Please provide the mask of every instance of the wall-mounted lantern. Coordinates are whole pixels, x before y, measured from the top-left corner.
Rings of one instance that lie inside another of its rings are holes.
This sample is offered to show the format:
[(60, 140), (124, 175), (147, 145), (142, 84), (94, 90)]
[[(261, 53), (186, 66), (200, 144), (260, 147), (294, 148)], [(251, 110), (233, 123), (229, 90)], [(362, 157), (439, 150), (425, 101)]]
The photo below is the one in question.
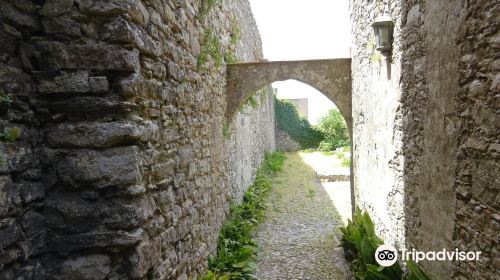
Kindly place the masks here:
[(384, 54), (390, 54), (392, 49), (393, 34), (393, 30), (394, 24), (392, 19), (389, 13), (388, 6), (386, 6), (384, 10), (383, 15), (376, 18), (372, 25), (375, 33), (376, 49)]

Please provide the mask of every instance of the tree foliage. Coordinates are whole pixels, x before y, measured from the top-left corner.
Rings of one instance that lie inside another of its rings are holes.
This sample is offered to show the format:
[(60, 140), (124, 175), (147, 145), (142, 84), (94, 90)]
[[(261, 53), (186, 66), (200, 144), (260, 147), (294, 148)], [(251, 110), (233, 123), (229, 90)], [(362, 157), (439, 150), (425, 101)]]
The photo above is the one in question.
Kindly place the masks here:
[(320, 142), (324, 140), (324, 136), (322, 132), (312, 126), (307, 119), (300, 117), (296, 107), (293, 103), (285, 100), (280, 100), (275, 97), (275, 111), (278, 128), (288, 133), (291, 138), (298, 142), (303, 149), (312, 148), (317, 148)]
[(348, 146), (350, 144), (347, 126), (344, 119), (342, 115), (338, 109), (331, 109), (328, 114), (321, 118), (318, 125), (318, 129), (322, 132), (325, 138), (320, 144), (318, 149), (325, 151), (332, 151), (338, 148)]

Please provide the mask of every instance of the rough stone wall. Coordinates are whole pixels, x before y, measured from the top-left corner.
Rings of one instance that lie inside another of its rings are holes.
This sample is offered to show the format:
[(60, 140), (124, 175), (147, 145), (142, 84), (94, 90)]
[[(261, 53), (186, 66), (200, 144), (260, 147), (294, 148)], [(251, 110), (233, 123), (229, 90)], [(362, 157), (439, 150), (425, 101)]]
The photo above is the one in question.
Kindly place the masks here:
[(232, 189), (232, 197), (238, 201), (243, 198), (243, 194), (253, 182), (256, 175), (256, 171), (260, 166), (266, 151), (274, 151), (276, 147), (274, 119), (274, 95), (271, 87), (266, 87), (259, 92), (255, 99), (257, 102), (256, 109), (248, 104), (243, 106), (240, 111), (236, 116), (229, 131), (229, 148), (227, 152), (229, 159), (229, 185)]
[(455, 101), (458, 106), (456, 110), (458, 143), (456, 176), (453, 187), (457, 199), (455, 228), (453, 234), (454, 243), (460, 250), (482, 251), (482, 258), (479, 263), (463, 262), (455, 263), (454, 279), (496, 279), (500, 273), (500, 200), (499, 196), (500, 186), (500, 110), (500, 7), (498, 1), (469, 1), (462, 4), (461, 16), (457, 38), (459, 54), (459, 89), (455, 94)]
[(276, 131), (276, 149), (280, 151), (291, 152), (300, 150), (300, 145), (295, 140), (290, 137), (288, 133), (277, 128)]
[[(248, 185), (250, 178), (234, 179), (227, 166), (236, 159), (229, 157), (227, 151), (241, 152), (223, 136), (226, 103), (225, 68), (209, 56), (205, 70), (197, 65), (207, 30), (219, 38), (223, 52), (232, 49), (241, 61), (259, 60), (262, 55), (256, 27), (247, 0), (223, 0), (204, 17), (200, 17), (201, 1), (119, 0), (47, 0), (34, 1), (0, 0), (0, 90), (12, 98), (12, 103), (1, 103), (1, 128), (19, 127), (21, 134), (14, 143), (1, 143), (5, 161), (0, 170), (0, 279), (188, 279), (204, 271), (208, 255), (214, 252), (220, 227), (224, 219), (234, 184)], [(272, 149), (274, 135), (258, 133), (263, 121), (274, 124), (269, 104), (252, 111), (246, 120), (257, 123), (247, 130), (236, 124), (234, 134), (252, 143), (252, 147), (238, 156), (248, 158), (249, 162), (244, 168), (256, 168), (264, 149)], [(236, 23), (241, 31), (241, 39), (233, 47), (230, 37)]]
[[(423, 262), (424, 268), (439, 279), (495, 279), (499, 265), (498, 236), (499, 221), (498, 204), (499, 173), (498, 150), (498, 71), (499, 11), (495, 1), (441, 1), (409, 0), (405, 1), (391, 1), (391, 15), (395, 21), (395, 27), (390, 80), (386, 75), (387, 64), (374, 68), (372, 62), (379, 60), (366, 47), (373, 33), (370, 25), (376, 15), (380, 14), (379, 1), (351, 1), (351, 16), (353, 20), (353, 99), (355, 180), (357, 204), (372, 213), (385, 239), (397, 245), (424, 251), (448, 250), (483, 251), (480, 262)], [(380, 84), (380, 77), (386, 78)], [(380, 154), (379, 150), (390, 152)]]
[(404, 248), (404, 208), (403, 203), (404, 193), (402, 175), (403, 166), (402, 155), (402, 135), (401, 131), (402, 119), (400, 104), (401, 94), (400, 84), (401, 68), (401, 52), (400, 31), (399, 2), (392, 0), (391, 13), (395, 22), (395, 39), (392, 56), (386, 57), (375, 50), (375, 44), (373, 32), (371, 25), (375, 18), (382, 13), (383, 6), (381, 1), (352, 0), (350, 4), (350, 8), (352, 28), (352, 98), (353, 140), (354, 198), (356, 206), (370, 213), (377, 225), (377, 230), (386, 241)]
[[(402, 12), (404, 18), (402, 22), (403, 32), (401, 40), (403, 41), (403, 72), (402, 81), (403, 95), (404, 129), (405, 196), (407, 235), (407, 243), (409, 247), (424, 251), (436, 251), (445, 248), (451, 250), (455, 248), (452, 241), (455, 218), (455, 197), (453, 188), (456, 166), (456, 104), (455, 97), (458, 91), (459, 60), (456, 39), (460, 15), (461, 1), (404, 1)], [(423, 265), (440, 279), (450, 279), (452, 262), (428, 262)]]

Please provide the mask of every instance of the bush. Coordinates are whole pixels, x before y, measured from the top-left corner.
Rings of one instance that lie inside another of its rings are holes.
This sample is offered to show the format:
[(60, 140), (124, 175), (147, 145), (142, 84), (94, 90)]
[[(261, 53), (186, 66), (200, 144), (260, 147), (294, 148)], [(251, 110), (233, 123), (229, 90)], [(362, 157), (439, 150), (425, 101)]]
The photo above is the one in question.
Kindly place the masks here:
[(409, 271), (406, 275), (398, 262), (389, 267), (384, 267), (377, 264), (374, 256), (377, 248), (385, 242), (376, 235), (374, 225), (370, 217), (367, 212), (361, 213), (360, 209), (356, 209), (355, 213), (352, 218), (348, 223), (346, 227), (341, 228), (342, 235), (341, 244), (344, 250), (344, 254), (347, 260), (351, 261), (351, 268), (355, 274), (356, 279), (375, 280), (431, 280), (431, 278), (417, 266), (414, 262), (410, 261), (405, 262)]
[(350, 145), (348, 130), (344, 119), (342, 115), (338, 109), (333, 109), (328, 112), (328, 114), (321, 118), (318, 125), (318, 129), (322, 132), (325, 138), (319, 145), (319, 149), (323, 151), (332, 151), (338, 148), (348, 146)]
[(288, 133), (291, 138), (298, 142), (302, 149), (317, 148), (320, 142), (324, 140), (324, 136), (322, 132), (311, 126), (307, 119), (300, 117), (295, 105), (291, 102), (284, 100), (280, 100), (275, 97), (275, 111), (278, 128)]
[(255, 262), (257, 250), (257, 245), (252, 239), (254, 231), (257, 226), (264, 218), (266, 206), (264, 199), (272, 186), (270, 176), (276, 172), (281, 170), (285, 157), (283, 153), (273, 153), (271, 154), (266, 154), (265, 159), (260, 170), (259, 170), (254, 183), (246, 192), (244, 196), (243, 201), (240, 205), (232, 205), (229, 218), (223, 225), (219, 237), (217, 252), (217, 258), (209, 260), (209, 270), (205, 276), (199, 279), (206, 280), (256, 279), (253, 274), (256, 267)]

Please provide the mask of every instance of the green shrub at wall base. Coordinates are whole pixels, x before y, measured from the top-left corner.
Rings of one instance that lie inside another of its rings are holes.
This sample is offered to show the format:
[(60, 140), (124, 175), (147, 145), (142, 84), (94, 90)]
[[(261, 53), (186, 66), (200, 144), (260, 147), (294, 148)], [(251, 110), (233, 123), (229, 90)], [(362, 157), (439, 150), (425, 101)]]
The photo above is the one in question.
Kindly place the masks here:
[(283, 163), (285, 157), (283, 153), (266, 153), (264, 161), (258, 172), (254, 182), (245, 193), (243, 201), (240, 205), (231, 205), (229, 219), (224, 223), (220, 232), (216, 258), (209, 259), (209, 270), (206, 275), (198, 280), (243, 280), (256, 279), (253, 275), (256, 268), (257, 245), (253, 239), (253, 232), (264, 217), (266, 206), (264, 200), (271, 187), (271, 176), (282, 169)]
[(347, 260), (351, 261), (351, 269), (355, 274), (356, 279), (363, 280), (431, 280), (433, 279), (424, 272), (412, 261), (407, 261), (406, 265), (408, 269), (407, 273), (404, 272), (398, 262), (389, 267), (379, 266), (374, 257), (376, 249), (385, 242), (375, 234), (375, 227), (370, 217), (367, 212), (363, 213), (357, 208), (351, 220), (349, 220), (346, 227), (341, 228), (342, 235), (341, 244), (344, 250), (344, 254)]
[(311, 126), (311, 124), (304, 118), (300, 117), (295, 105), (288, 101), (279, 99), (275, 97), (275, 114), (278, 128), (288, 133), (291, 138), (298, 142), (302, 149), (317, 148), (320, 142), (324, 140), (324, 136), (322, 132)]

